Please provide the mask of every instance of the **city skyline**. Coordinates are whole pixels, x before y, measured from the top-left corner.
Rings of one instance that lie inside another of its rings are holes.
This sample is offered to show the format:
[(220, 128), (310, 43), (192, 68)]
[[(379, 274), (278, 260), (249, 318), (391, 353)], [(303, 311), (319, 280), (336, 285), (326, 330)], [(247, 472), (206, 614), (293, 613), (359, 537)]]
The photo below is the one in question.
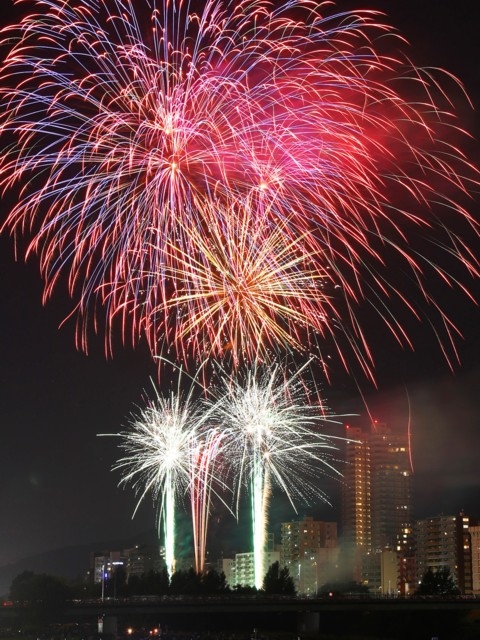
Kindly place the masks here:
[[(117, 351), (113, 360), (105, 361), (101, 338), (91, 345), (89, 356), (76, 352), (71, 323), (58, 330), (69, 303), (57, 297), (44, 308), (41, 307), (41, 287), (34, 259), (29, 265), (14, 263), (11, 240), (5, 236), (1, 240), (3, 319), (2, 319), (2, 435), (0, 474), (2, 479), (0, 493), (3, 515), (0, 523), (0, 566), (23, 556), (62, 546), (65, 541), (90, 541), (134, 534), (151, 527), (154, 520), (153, 506), (147, 501), (132, 522), (131, 517), (136, 499), (131, 492), (116, 488), (120, 478), (110, 471), (118, 453), (110, 442), (95, 437), (99, 433), (115, 433), (125, 425), (134, 405), (141, 402), (143, 390), (150, 388), (149, 378), (156, 375), (156, 369), (144, 344), (134, 352), (128, 349)], [(403, 353), (389, 342), (388, 351), (380, 354), (377, 361), (378, 393), (368, 384), (360, 385), (368, 401), (372, 416), (396, 428), (406, 426), (410, 413), (413, 429), (414, 491), (420, 499), (415, 509), (424, 515), (434, 515), (424, 511), (438, 502), (440, 511), (448, 511), (455, 501), (464, 500), (455, 510), (466, 509), (471, 515), (480, 515), (480, 479), (476, 469), (480, 436), (478, 309), (467, 305), (452, 293), (451, 305), (458, 305), (459, 323), (467, 338), (460, 346), (463, 365), (452, 375), (438, 353), (428, 327), (417, 328), (416, 354)], [(419, 22), (413, 28), (407, 8), (388, 18), (412, 42), (412, 58), (447, 68), (464, 80), (478, 109), (478, 93), (471, 68), (480, 61), (478, 45), (462, 41), (461, 31), (474, 23), (475, 14), (468, 14), (465, 2), (462, 28), (449, 23), (445, 14), (435, 16), (443, 28), (452, 28), (458, 40), (457, 50), (449, 61), (440, 50), (439, 34), (431, 35)], [(342, 370), (334, 370), (331, 386), (324, 384), (325, 401), (337, 413), (362, 412), (352, 423), (368, 425), (369, 417), (353, 381)], [(328, 507), (321, 508), (324, 519), (330, 520)], [(468, 126), (478, 134), (478, 123)], [(471, 507), (478, 503), (478, 510), (474, 514)], [(420, 14), (426, 20), (428, 12)]]
[[(412, 534), (406, 555), (397, 545), (388, 543), (361, 552), (356, 560), (352, 557), (348, 532), (346, 537), (338, 532), (339, 522), (318, 520), (308, 515), (284, 522), (274, 523), (277, 533), (268, 532), (264, 551), (262, 579), (274, 562), (288, 569), (299, 594), (312, 594), (327, 586), (353, 584), (361, 585), (373, 594), (409, 596), (413, 594), (427, 571), (448, 570), (463, 594), (479, 594), (480, 573), (478, 537), (480, 529), (480, 520), (462, 512), (455, 514), (442, 514), (412, 521), (410, 526)], [(130, 575), (140, 576), (151, 571), (162, 573), (166, 571), (165, 548), (153, 539), (135, 542), (127, 541), (90, 549), (82, 555), (84, 563), (79, 573), (74, 575), (64, 571), (56, 572), (50, 567), (34, 567), (34, 573), (45, 572), (70, 580), (100, 583), (104, 571), (109, 573), (122, 563), (126, 569), (127, 583)], [(240, 546), (225, 553), (210, 554), (206, 571), (224, 572), (228, 586), (255, 587), (254, 552)], [(189, 572), (193, 569), (199, 575), (205, 571), (194, 568), (194, 556), (186, 550), (174, 572)], [(90, 561), (87, 572), (87, 557)], [(374, 526), (371, 532), (376, 535)]]

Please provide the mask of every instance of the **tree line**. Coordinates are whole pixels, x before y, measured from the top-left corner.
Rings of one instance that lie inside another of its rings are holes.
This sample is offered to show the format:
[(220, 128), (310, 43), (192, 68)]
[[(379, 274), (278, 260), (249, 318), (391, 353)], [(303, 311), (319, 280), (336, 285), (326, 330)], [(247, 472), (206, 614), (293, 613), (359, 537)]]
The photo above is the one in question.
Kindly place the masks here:
[[(116, 567), (112, 575), (102, 583), (90, 583), (79, 581), (71, 583), (61, 578), (47, 574), (37, 574), (31, 571), (24, 571), (12, 580), (9, 596), (12, 602), (24, 607), (58, 610), (74, 599), (108, 598), (112, 599), (139, 596), (172, 596), (185, 595), (189, 596), (228, 595), (296, 595), (295, 585), (287, 567), (281, 567), (278, 561), (270, 566), (264, 578), (261, 591), (253, 587), (237, 585), (230, 587), (226, 580), (225, 574), (212, 569), (200, 574), (193, 569), (175, 571), (171, 577), (165, 568), (160, 571), (150, 571), (141, 575), (131, 575), (128, 580), (124, 567)], [(443, 567), (435, 571), (428, 569), (416, 591), (416, 595), (439, 596), (453, 596), (460, 593), (448, 568)], [(355, 591), (366, 594), (368, 590), (365, 586), (348, 583), (348, 588), (344, 585), (331, 583), (322, 587), (318, 593), (336, 594)]]
[(125, 569), (120, 566), (116, 567), (112, 574), (101, 583), (90, 583), (82, 581), (71, 583), (61, 578), (47, 574), (37, 574), (31, 571), (24, 571), (13, 579), (9, 594), (11, 601), (23, 606), (44, 603), (58, 604), (76, 599), (105, 598), (125, 598), (136, 596), (154, 595), (159, 596), (194, 595), (263, 594), (296, 595), (294, 582), (287, 567), (281, 568), (278, 562), (274, 562), (268, 570), (264, 578), (262, 590), (238, 585), (229, 587), (224, 573), (211, 569), (203, 573), (198, 573), (193, 569), (175, 571), (170, 577), (165, 567), (162, 571), (150, 571), (141, 575), (133, 575), (128, 578)]

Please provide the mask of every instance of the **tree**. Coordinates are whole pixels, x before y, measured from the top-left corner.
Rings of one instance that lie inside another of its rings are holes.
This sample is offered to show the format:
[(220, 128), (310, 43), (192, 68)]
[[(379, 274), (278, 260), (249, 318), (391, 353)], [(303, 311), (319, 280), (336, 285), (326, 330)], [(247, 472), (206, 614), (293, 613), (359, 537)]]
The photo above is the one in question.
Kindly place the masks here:
[(10, 599), (23, 604), (22, 610), (22, 614), (31, 621), (44, 622), (53, 620), (66, 608), (68, 601), (71, 597), (72, 591), (70, 587), (60, 578), (46, 574), (36, 574), (31, 571), (24, 571), (13, 579), (10, 589)]
[(166, 567), (164, 567), (160, 572), (151, 570), (141, 575), (133, 575), (129, 577), (127, 585), (127, 595), (135, 596), (146, 595), (166, 595), (169, 593), (170, 585), (170, 579)]
[(236, 584), (233, 588), (231, 592), (235, 595), (241, 595), (239, 596), (247, 595), (249, 596), (256, 595), (258, 592), (257, 588), (253, 586)]
[(161, 571), (157, 571), (151, 570), (142, 575), (142, 589), (143, 587), (142, 595), (166, 595), (169, 593), (170, 581), (167, 569), (164, 566)]
[(173, 573), (171, 577), (170, 586), (170, 593), (173, 595), (198, 595), (201, 591), (201, 576), (194, 571), (193, 567), (188, 570), (180, 570)]
[(295, 595), (296, 591), (293, 579), (290, 575), (287, 567), (280, 568), (279, 562), (277, 561), (272, 564), (265, 575), (262, 587), (265, 593), (272, 594)]
[(31, 601), (33, 592), (32, 589), (35, 574), (31, 571), (24, 571), (16, 576), (13, 580), (10, 587), (10, 599), (21, 604), (25, 604)]
[(36, 574), (31, 571), (24, 571), (13, 579), (10, 589), (10, 596), (11, 600), (25, 604), (43, 603), (45, 605), (56, 605), (63, 604), (71, 597), (71, 591), (67, 584), (59, 578), (46, 574)]
[(434, 571), (431, 568), (426, 571), (419, 586), (416, 591), (416, 595), (424, 595), (439, 596), (456, 595), (460, 594), (460, 591), (454, 580), (448, 567), (442, 567)]
[(218, 573), (215, 569), (211, 569), (202, 575), (201, 580), (201, 584), (202, 592), (206, 594), (224, 594), (229, 592), (229, 589), (227, 585), (226, 578), (224, 572)]

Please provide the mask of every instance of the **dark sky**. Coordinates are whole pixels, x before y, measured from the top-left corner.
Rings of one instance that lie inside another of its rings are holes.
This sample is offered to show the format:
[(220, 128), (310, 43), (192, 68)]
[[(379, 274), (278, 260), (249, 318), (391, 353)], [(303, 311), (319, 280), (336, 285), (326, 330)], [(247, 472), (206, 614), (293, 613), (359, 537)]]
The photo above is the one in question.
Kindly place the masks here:
[[(28, 265), (14, 261), (12, 243), (7, 236), (0, 238), (0, 289), (1, 311), (0, 353), (0, 566), (30, 555), (70, 545), (129, 538), (152, 527), (154, 518), (153, 506), (147, 501), (132, 521), (135, 498), (131, 491), (116, 488), (119, 476), (109, 471), (118, 454), (114, 439), (96, 437), (100, 433), (113, 433), (121, 430), (156, 370), (146, 348), (117, 350), (114, 360), (105, 360), (101, 342), (93, 343), (88, 356), (75, 350), (72, 324), (58, 328), (69, 307), (59, 292), (46, 307), (41, 307), (42, 288), (34, 258)], [(459, 347), (463, 363), (452, 374), (442, 359), (426, 327), (416, 327), (413, 337), (416, 353), (404, 353), (393, 345), (380, 345), (377, 364), (378, 391), (362, 384), (372, 416), (403, 429), (407, 422), (409, 402), (413, 431), (413, 453), (416, 476), (416, 516), (421, 517), (466, 509), (468, 514), (480, 517), (480, 361), (479, 310), (453, 293), (446, 300), (466, 337)], [(416, 63), (447, 68), (462, 79), (476, 106), (477, 114), (465, 111), (466, 126), (480, 136), (480, 40), (477, 33), (480, 10), (469, 0), (396, 0), (380, 2), (356, 2), (338, 3), (340, 7), (382, 8), (389, 14), (387, 21), (399, 28), (411, 43), (410, 55)], [(351, 379), (339, 372), (326, 394), (333, 409), (363, 412), (354, 422), (368, 424), (369, 419)], [(336, 518), (335, 509), (323, 508), (317, 512), (325, 519)], [(478, 282), (471, 286), (478, 299)], [(2, 0), (3, 21), (8, 13)], [(9, 204), (2, 202), (2, 217)]]

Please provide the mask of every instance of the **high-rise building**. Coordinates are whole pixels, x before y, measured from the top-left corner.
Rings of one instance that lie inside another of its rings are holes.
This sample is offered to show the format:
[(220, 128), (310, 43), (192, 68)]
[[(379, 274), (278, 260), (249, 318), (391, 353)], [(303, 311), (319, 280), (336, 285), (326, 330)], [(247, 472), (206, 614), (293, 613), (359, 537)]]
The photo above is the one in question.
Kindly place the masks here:
[[(398, 555), (398, 584), (394, 587), (403, 593), (410, 578), (405, 572), (405, 560), (412, 552), (412, 475), (408, 434), (393, 433), (385, 424), (374, 424), (369, 431), (350, 427), (346, 428), (345, 464), (342, 503), (342, 555), (348, 567), (350, 577), (368, 584), (373, 590), (382, 590), (380, 564), (373, 556), (387, 550)], [(378, 565), (378, 571), (371, 570)]]
[(286, 522), (281, 524), (281, 547), (280, 564), (287, 567), (294, 581), (298, 593), (311, 595), (316, 593), (323, 584), (334, 581), (337, 576), (338, 550), (337, 522), (316, 521), (311, 517), (306, 517), (302, 520)]
[(125, 550), (124, 554), (126, 558), (126, 566), (127, 582), (133, 576), (139, 577), (151, 571), (160, 572), (165, 566), (165, 552), (164, 547), (159, 547), (156, 545), (136, 545), (136, 546)]
[(451, 515), (441, 515), (419, 520), (415, 524), (415, 550), (417, 582), (421, 581), (424, 574), (429, 570), (436, 571), (444, 568), (448, 568), (454, 580), (463, 595), (472, 593), (472, 559), (471, 536), (469, 529), (469, 518), (462, 513), (457, 516)]
[[(255, 560), (253, 552), (235, 553), (235, 561), (230, 567), (230, 576), (229, 585), (234, 588), (237, 585), (255, 587)], [(280, 552), (265, 550), (263, 562), (263, 575), (265, 576), (271, 565), (280, 561)]]
[(404, 434), (393, 433), (382, 423), (374, 427), (369, 435), (368, 441), (370, 449), (371, 471), (371, 539), (372, 551), (377, 551), (389, 548), (400, 553), (406, 552), (412, 542), (412, 524), (413, 514), (412, 473), (408, 437)]
[(280, 561), (282, 566), (288, 566), (297, 562), (307, 556), (316, 552), (318, 548), (332, 547), (336, 547), (338, 543), (337, 538), (337, 522), (316, 521), (311, 517), (307, 517), (300, 521), (292, 521), (281, 524), (281, 552)]
[(236, 584), (235, 579), (235, 558), (221, 558), (217, 560), (216, 566), (216, 570), (220, 573), (224, 573), (226, 581), (229, 586), (233, 588)]
[(151, 571), (159, 572), (165, 567), (164, 548), (156, 545), (137, 545), (134, 547), (121, 550), (114, 550), (98, 552), (92, 552), (90, 555), (90, 563), (89, 576), (94, 583), (101, 584), (103, 588), (112, 578), (120, 566), (122, 567), (125, 572), (127, 582), (133, 575), (138, 577)]
[(125, 565), (126, 560), (125, 557), (125, 552), (117, 550), (113, 551), (91, 552), (90, 555), (90, 569), (89, 573), (92, 578), (92, 581), (97, 584), (104, 584), (114, 570), (114, 566)]
[(476, 523), (474, 524), (470, 523), (469, 531), (471, 538), (471, 553), (472, 575), (472, 593), (477, 596), (480, 595), (480, 525)]
[(353, 552), (365, 553), (371, 551), (371, 493), (370, 489), (371, 475), (370, 449), (368, 445), (368, 436), (360, 428), (346, 426), (345, 463), (342, 502), (342, 545)]

